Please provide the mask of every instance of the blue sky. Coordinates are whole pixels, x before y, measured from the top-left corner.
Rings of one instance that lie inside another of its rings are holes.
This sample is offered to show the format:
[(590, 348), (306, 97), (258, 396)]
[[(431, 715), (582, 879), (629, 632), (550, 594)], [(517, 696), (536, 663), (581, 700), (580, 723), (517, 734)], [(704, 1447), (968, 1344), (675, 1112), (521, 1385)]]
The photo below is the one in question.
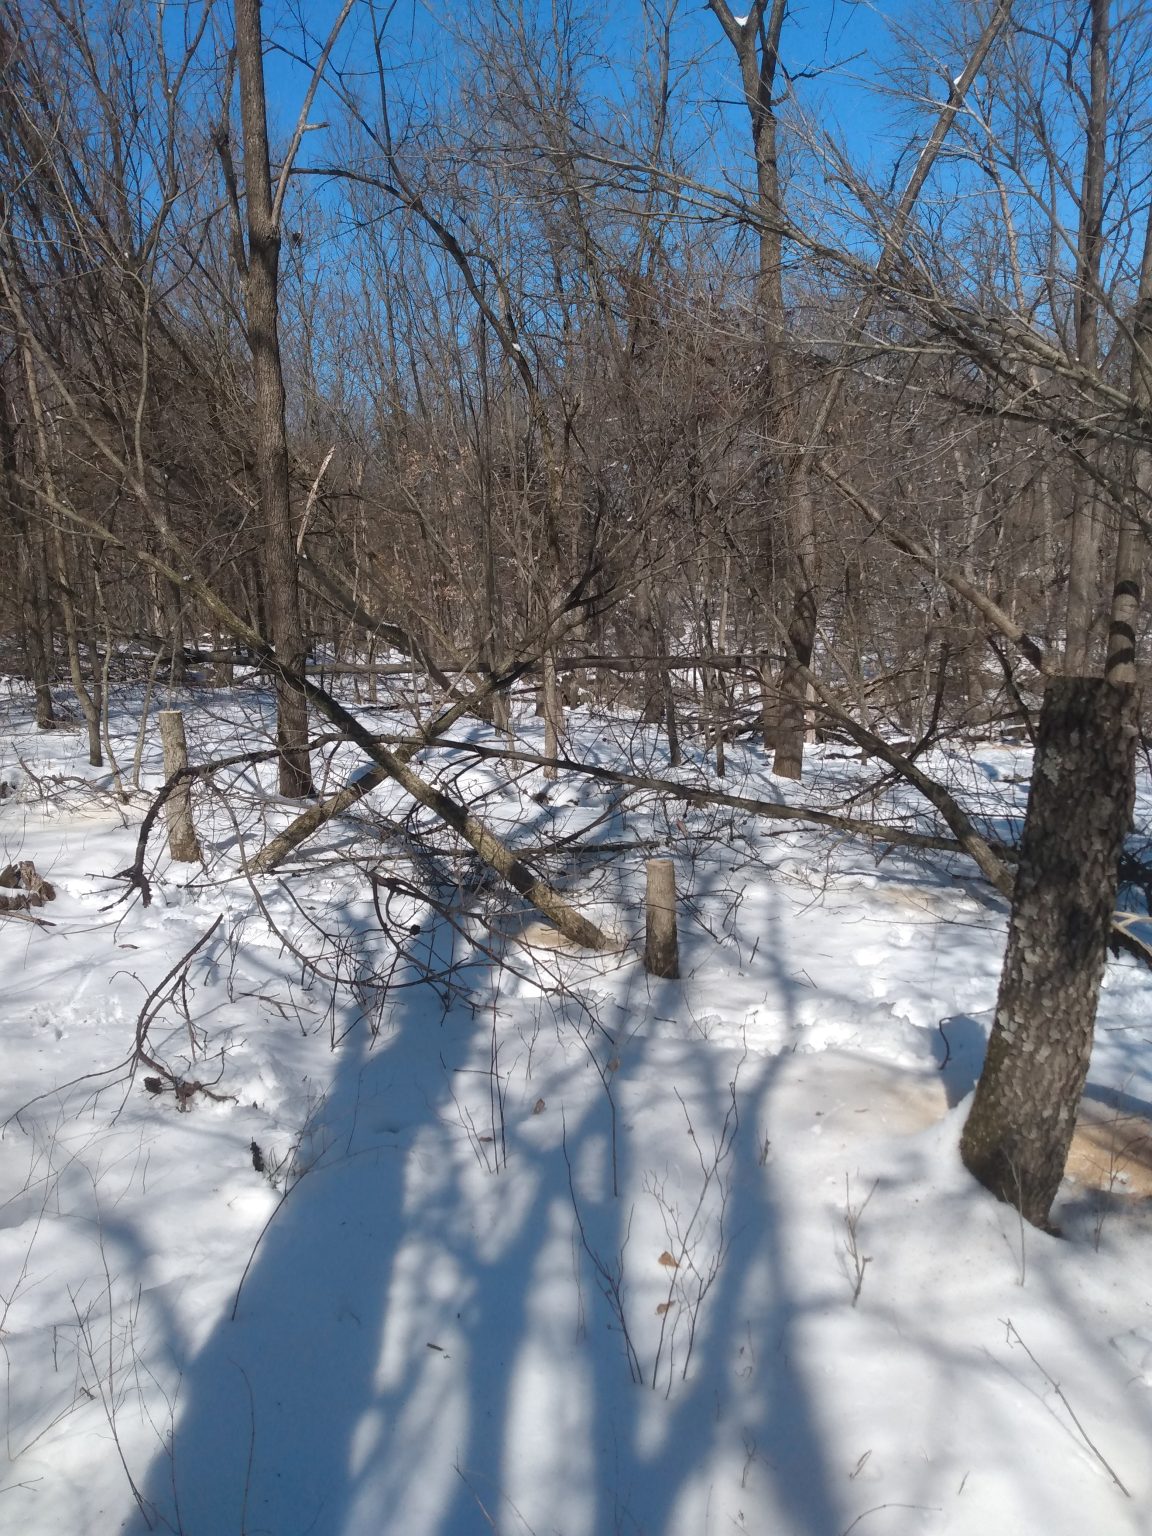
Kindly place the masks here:
[[(834, 121), (862, 147), (875, 146), (886, 137), (885, 111), (874, 90), (882, 70), (894, 55), (888, 22), (906, 12), (907, 0), (796, 0), (785, 25), (782, 58), (800, 102)], [(411, 88), (431, 96), (442, 90), (452, 71), (453, 32), (485, 8), (442, 0), (399, 0), (390, 13), (387, 30), (389, 60)], [(279, 130), (289, 132), (307, 85), (307, 71), (281, 50), (300, 48), (302, 17), (313, 40), (323, 37), (340, 6), (333, 0), (273, 0), (265, 6), (265, 33), (280, 46), (271, 48), (266, 63), (270, 112)], [(697, 56), (705, 61), (703, 110), (729, 110), (738, 134), (742, 111), (730, 49), (713, 17), (698, 0), (690, 0), (678, 8), (674, 29), (674, 48), (682, 61)], [(584, 6), (585, 15), (604, 17), (601, 35), (604, 91), (623, 90), (642, 43), (644, 23), (641, 0), (623, 0), (623, 4)], [(353, 13), (336, 56), (355, 67), (357, 53), (364, 52), (366, 67), (371, 68), (366, 15)], [(547, 17), (551, 7), (544, 3), (538, 13)]]
[[(781, 49), (784, 71), (793, 83), (796, 104), (821, 132), (828, 129), (844, 141), (850, 163), (880, 187), (900, 188), (964, 58), (923, 52), (914, 67), (898, 40), (904, 27), (925, 47), (933, 25), (939, 35), (970, 30), (985, 9), (971, 2), (926, 14), (913, 0), (796, 0), (785, 25)], [(750, 166), (748, 124), (731, 47), (702, 0), (681, 0), (675, 11), (673, 54), (682, 71), (682, 98), (686, 108), (681, 150), (698, 152), (686, 162), (697, 180), (719, 186), (747, 185)], [(433, 115), (449, 103), (476, 64), (468, 61), (467, 35), (498, 6), (515, 16), (517, 0), (395, 0), (377, 0), (376, 15), (388, 15), (385, 52), (396, 100), (415, 100), (418, 115)], [(608, 102), (627, 100), (644, 46), (646, 12), (641, 1), (567, 0), (584, 20), (585, 84)], [(311, 38), (306, 50), (314, 58), (340, 0), (267, 0), (264, 32), (273, 41), (267, 64), (270, 109), (281, 144), (291, 131), (310, 73), (285, 50), (301, 50), (301, 17)], [(999, 220), (999, 211), (987, 208), (988, 184), (981, 171), (950, 150), (936, 169), (937, 216), (965, 221)], [(354, 71), (362, 65), (369, 90), (375, 67), (370, 44), (372, 5), (361, 0), (336, 53), (337, 61)], [(1052, 117), (1048, 131), (1069, 133), (1068, 188), (1075, 184), (1079, 134), (1072, 97), (1050, 71)], [(823, 204), (827, 166), (823, 160), (800, 156), (786, 197), (802, 212), (812, 193), (815, 205)], [(1033, 195), (1044, 191), (1021, 180), (1012, 192), (1023, 231), (1035, 226), (1043, 244), (1053, 211)], [(827, 213), (846, 240), (875, 241), (874, 227), (852, 225), (851, 201), (833, 199)], [(305, 139), (303, 161), (330, 162), (334, 151), (329, 134), (318, 132)], [(1058, 186), (1052, 194), (1058, 223), (1076, 225), (1069, 191)], [(561, 0), (519, 0), (528, 15), (546, 24)], [(910, 92), (887, 88), (889, 72), (901, 68)], [(322, 96), (310, 116), (317, 121), (328, 116)], [(1119, 258), (1128, 254), (1128, 236), (1115, 243)], [(324, 198), (321, 184), (311, 182), (308, 196)]]

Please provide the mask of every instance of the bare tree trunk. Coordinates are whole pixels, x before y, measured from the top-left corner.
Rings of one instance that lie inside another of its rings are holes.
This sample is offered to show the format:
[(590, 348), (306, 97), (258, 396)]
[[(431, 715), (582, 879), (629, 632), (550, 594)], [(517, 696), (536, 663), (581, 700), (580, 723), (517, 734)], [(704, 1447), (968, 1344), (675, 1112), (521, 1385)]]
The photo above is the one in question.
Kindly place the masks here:
[[(1136, 681), (1136, 629), (1141, 601), (1145, 552), (1145, 534), (1137, 518), (1128, 507), (1123, 507), (1115, 557), (1114, 581), (1109, 621), (1106, 675), (1110, 682), (1133, 685)], [(1147, 506), (1152, 489), (1152, 464), (1148, 450), (1137, 448), (1137, 464), (1134, 492), (1138, 505)]]
[(812, 664), (817, 629), (816, 562), (816, 539), (811, 497), (806, 475), (801, 471), (795, 486), (793, 534), (796, 544), (789, 561), (788, 588), (791, 606), (787, 627), (787, 653), (781, 675), (771, 744), (774, 750), (773, 771), (776, 776), (799, 781), (802, 777), (808, 694), (804, 673)]
[(18, 455), (16, 433), (9, 411), (8, 395), (0, 372), (0, 487), (15, 542), (21, 636), (29, 674), (34, 689), (36, 725), (41, 730), (51, 729), (55, 723), (51, 684), (50, 627), (48, 623), (47, 577), (43, 564), (43, 541), (30, 525), (18, 476)]
[(55, 676), (54, 645), (45, 545), (41, 534), (26, 524), (20, 559), (22, 583), (21, 587), (26, 646), (35, 694), (35, 719), (38, 730), (50, 730), (56, 725), (56, 719), (52, 691), (52, 682)]
[(982, 1074), (961, 1141), (963, 1162), (986, 1187), (1037, 1226), (1046, 1227), (1051, 1205), (1060, 1184), (1088, 1066), (1117, 888), (1119, 856), (1134, 806), (1133, 773), (1137, 735), (1133, 688), (1094, 678), (1050, 678), (1041, 714), (1032, 784), (1017, 871), (1010, 928), (993, 1029)]
[[(800, 672), (810, 666), (815, 645), (817, 616), (817, 544), (812, 493), (804, 460), (795, 458), (792, 447), (798, 439), (794, 372), (789, 352), (783, 281), (782, 206), (775, 93), (779, 66), (779, 42), (788, 0), (756, 0), (746, 16), (736, 18), (724, 0), (710, 0), (710, 6), (735, 51), (751, 123), (760, 223), (757, 281), (757, 300), (767, 358), (764, 439), (776, 445), (773, 458), (792, 457), (792, 472), (787, 476), (783, 518), (785, 627), (789, 646), (777, 687), (766, 695), (762, 715), (765, 746), (773, 750), (773, 773), (797, 781), (802, 775), (805, 723), (806, 686)], [(766, 507), (773, 464), (763, 466)]]
[(163, 626), (160, 632), (161, 637), (167, 637), (169, 644), (170, 668), (169, 677), (171, 685), (182, 688), (187, 682), (187, 671), (184, 649), (184, 618), (180, 591), (162, 578), (157, 578), (158, 609), (163, 619)]
[[(190, 784), (185, 778), (170, 794), (165, 804), (169, 850), (172, 860), (180, 862), (200, 862), (201, 852), (192, 818)], [(183, 717), (179, 711), (169, 710), (159, 712), (158, 721), (163, 750), (164, 770), (166, 781), (188, 768), (188, 759)]]
[[(1143, 441), (1134, 448), (1131, 492), (1120, 508), (1120, 522), (1115, 559), (1105, 676), (1114, 683), (1133, 684), (1136, 680), (1136, 632), (1142, 595), (1146, 535), (1135, 509), (1147, 507), (1152, 485), (1152, 452)], [(1152, 209), (1147, 216), (1138, 293), (1131, 324), (1133, 353), (1130, 380), (1132, 400), (1145, 416), (1152, 402)]]
[[(55, 583), (63, 626), (71, 681), (84, 717), (89, 741), (89, 764), (95, 767), (103, 766), (100, 732), (100, 711), (85, 679), (79, 646), (79, 632), (73, 591), (69, 578), (63, 533), (58, 523), (52, 522), (49, 532), (51, 576)], [(31, 418), (33, 424), (37, 472), (49, 497), (55, 498), (56, 493), (51, 464), (45, 414), (34, 361), (26, 333), (20, 326), (19, 341)]]
[[(304, 672), (307, 650), (302, 627), (295, 532), (290, 499), (290, 475), (279, 329), (278, 283), (281, 234), (273, 201), (263, 67), (260, 0), (235, 0), (235, 36), (244, 147), (245, 199), (248, 238), (244, 277), (246, 318), (254, 387), (254, 451), (263, 525), (263, 573), (268, 626), (276, 653), (288, 674), (299, 675)], [(276, 684), (280, 792), (286, 796), (300, 799), (313, 793), (308, 742), (308, 716), (306, 696), (280, 676)]]
[(216, 686), (230, 688), (234, 682), (234, 660), (230, 650), (233, 643), (230, 635), (225, 631), (215, 635), (215, 646), (220, 655), (213, 665), (213, 675)]
[[(500, 671), (502, 646), (500, 633), (502, 626), (501, 607), (495, 550), (491, 483), (490, 448), (485, 441), (478, 444), (478, 452), (483, 450), (485, 457), (480, 469), (482, 479), (483, 540), (482, 553), (484, 576), (480, 597), (481, 635), (480, 659), (486, 664), (490, 677)], [(508, 733), (511, 723), (511, 712), (507, 697), (501, 690), (489, 694), (484, 707), (486, 716), (497, 729)], [(480, 341), (482, 356), (486, 354), (486, 330), (480, 328)], [(486, 413), (485, 430), (489, 426)], [(485, 398), (485, 409), (487, 414), (488, 402)]]
[[(804, 674), (809, 671), (816, 637), (818, 561), (811, 469), (823, 451), (825, 432), (849, 369), (835, 367), (818, 407), (798, 433), (799, 413), (789, 356), (783, 288), (783, 206), (779, 172), (775, 91), (779, 65), (779, 45), (788, 0), (753, 0), (746, 15), (735, 16), (727, 0), (706, 0), (735, 52), (751, 122), (756, 170), (759, 225), (758, 297), (765, 322), (770, 390), (768, 436), (774, 432), (786, 449), (788, 500), (785, 510), (787, 536), (785, 584), (790, 609), (786, 623), (787, 653), (776, 707), (765, 704), (765, 744), (775, 746), (773, 769), (780, 776), (799, 778), (802, 769), (805, 715)], [(885, 236), (875, 270), (879, 279), (891, 272), (912, 212), (969, 89), (1011, 12), (1012, 0), (996, 0), (965, 67), (957, 77), (915, 165)], [(882, 288), (877, 282), (862, 297), (849, 329), (858, 340)]]
[[(563, 721), (562, 704), (557, 678), (555, 652), (550, 646), (544, 653), (542, 660), (542, 685), (541, 690), (544, 724), (544, 757), (554, 758), (559, 755)], [(557, 777), (557, 769), (553, 767), (545, 767), (542, 772), (545, 779), (554, 781)]]
[[(1080, 200), (1075, 307), (1077, 356), (1082, 367), (1095, 371), (1099, 365), (1099, 315), (1103, 235), (1105, 166), (1108, 126), (1110, 0), (1091, 0), (1090, 85), (1083, 174)], [(1076, 489), (1072, 520), (1066, 623), (1065, 670), (1071, 675), (1083, 675), (1091, 670), (1092, 633), (1099, 615), (1101, 522), (1097, 488), (1081, 472)]]
[(661, 673), (665, 705), (665, 713), (664, 722), (668, 741), (669, 763), (671, 767), (681, 766), (683, 761), (679, 735), (675, 696), (672, 685), (672, 673), (665, 669)]
[(103, 766), (100, 726), (100, 710), (96, 695), (97, 686), (94, 680), (91, 688), (85, 678), (80, 649), (80, 636), (73, 590), (67, 565), (63, 533), (57, 525), (52, 528), (52, 551), (56, 589), (63, 626), (70, 678), (85, 721), (89, 745), (89, 764), (96, 767)]

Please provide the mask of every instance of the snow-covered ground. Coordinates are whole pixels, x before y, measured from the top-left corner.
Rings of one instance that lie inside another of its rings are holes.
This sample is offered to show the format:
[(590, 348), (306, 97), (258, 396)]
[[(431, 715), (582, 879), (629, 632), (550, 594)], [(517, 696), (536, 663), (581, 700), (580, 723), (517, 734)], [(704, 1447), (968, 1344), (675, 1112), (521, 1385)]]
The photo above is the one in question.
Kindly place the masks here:
[[(31, 859), (58, 893), (39, 913), (0, 919), (0, 1339), (6, 1464), (0, 1473), (0, 1531), (27, 1536), (172, 1530), (191, 1536), (665, 1536), (1146, 1535), (1152, 1528), (1152, 1157), (1139, 1114), (1152, 1112), (1152, 976), (1128, 958), (1109, 964), (1086, 1107), (1093, 1120), (1055, 1210), (1063, 1240), (1028, 1229), (966, 1176), (955, 1150), (996, 994), (1006, 909), (960, 858), (881, 850), (814, 829), (657, 801), (602, 785), (426, 752), (479, 813), (526, 846), (582, 835), (603, 853), (549, 856), (546, 869), (622, 941), (620, 953), (593, 957), (553, 947), (421, 812), (421, 860), (409, 863), (399, 825), (412, 809), (388, 789), (298, 853), (276, 877), (248, 880), (242, 860), (287, 820), (266, 766), (225, 770), (195, 796), (205, 866), (171, 865), (153, 838), (150, 906), (113, 877), (130, 864), (148, 793), (119, 800), (106, 773), (87, 768), (79, 732), (36, 735), (14, 686), (0, 762), (0, 864)], [(1027, 754), (992, 746), (933, 757), (930, 764), (1001, 830), (1023, 811)], [(652, 981), (639, 962), (644, 860), (656, 851), (678, 864), (683, 980)], [(192, 756), (198, 761), (265, 745), (268, 705), (254, 693), (182, 695)], [(610, 766), (663, 760), (635, 723), (572, 715), (572, 751)], [(833, 747), (816, 749), (804, 795), (843, 805), (873, 771)], [(139, 1030), (151, 1057), (217, 1096), (152, 1094), (129, 1068)], [(773, 799), (782, 793), (753, 748), (731, 752), (725, 789)], [(126, 694), (111, 739), (122, 773), (130, 779), (140, 704)], [(142, 785), (161, 781), (157, 740), (148, 728)], [(881, 818), (915, 814), (908, 796), (885, 791)], [(539, 748), (538, 721), (523, 715), (522, 745)], [(336, 783), (357, 761), (344, 749), (329, 768)], [(403, 728), (402, 716), (364, 710), (381, 729)]]

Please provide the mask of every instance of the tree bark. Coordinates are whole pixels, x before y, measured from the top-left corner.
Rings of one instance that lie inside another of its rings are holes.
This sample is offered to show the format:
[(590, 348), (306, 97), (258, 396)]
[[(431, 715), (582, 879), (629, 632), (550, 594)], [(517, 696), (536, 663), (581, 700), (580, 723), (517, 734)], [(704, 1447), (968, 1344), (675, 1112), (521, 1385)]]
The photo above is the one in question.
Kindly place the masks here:
[[(1084, 163), (1080, 196), (1075, 311), (1077, 359), (1082, 366), (1095, 372), (1099, 366), (1099, 322), (1108, 114), (1110, 0), (1091, 0), (1090, 80)], [(1071, 675), (1082, 675), (1091, 670), (1092, 640), (1100, 614), (1100, 550), (1103, 533), (1097, 488), (1081, 471), (1076, 489), (1071, 528), (1066, 625), (1065, 670)]]
[(55, 725), (55, 715), (51, 687), (52, 678), (47, 573), (45, 568), (43, 539), (31, 528), (19, 480), (16, 429), (10, 414), (8, 395), (3, 378), (0, 373), (0, 493), (7, 508), (7, 520), (14, 536), (21, 635), (28, 671), (35, 692), (35, 714), (37, 729), (48, 730)]
[[(562, 704), (557, 676), (554, 650), (547, 648), (542, 659), (542, 673), (541, 696), (544, 724), (544, 757), (554, 758), (558, 755), (563, 724), (562, 717)], [(543, 770), (543, 777), (548, 780), (554, 780), (558, 777), (556, 767), (546, 766)]]
[(766, 506), (774, 491), (776, 464), (782, 452), (787, 462), (781, 532), (784, 554), (783, 594), (787, 610), (788, 652), (777, 685), (766, 692), (761, 712), (764, 742), (773, 752), (773, 774), (796, 781), (802, 777), (805, 725), (806, 686), (801, 673), (812, 661), (817, 627), (818, 547), (812, 493), (805, 460), (794, 453), (801, 436), (783, 285), (782, 201), (775, 92), (779, 61), (779, 43), (788, 0), (757, 0), (746, 17), (735, 17), (724, 0), (708, 1), (735, 52), (751, 124), (759, 227), (756, 306), (763, 325), (765, 356), (764, 442), (777, 445), (761, 468)]
[(1090, 1057), (1096, 1011), (1116, 897), (1119, 857), (1133, 811), (1136, 726), (1134, 688), (1096, 678), (1053, 678), (1048, 683), (1040, 719), (1033, 776), (1020, 853), (1006, 955), (988, 1053), (961, 1141), (963, 1163), (994, 1195), (1014, 1205), (1029, 1222), (1044, 1228), (1062, 1177)]
[[(1147, 530), (1141, 520), (1140, 509), (1146, 508), (1152, 487), (1152, 450), (1145, 439), (1134, 447), (1130, 494), (1120, 506), (1120, 519), (1114, 565), (1105, 674), (1113, 683), (1132, 684), (1136, 682), (1136, 638), (1141, 606)], [(1152, 405), (1152, 209), (1146, 218), (1139, 287), (1131, 323), (1132, 341), (1131, 392), (1134, 403), (1145, 416)]]
[(679, 963), (676, 904), (675, 867), (672, 859), (651, 859), (646, 864), (646, 926), (645, 969), (649, 974), (666, 979), (679, 979)]
[[(254, 394), (254, 457), (263, 523), (263, 575), (268, 627), (276, 653), (287, 674), (303, 674), (307, 651), (301, 617), (298, 562), (290, 496), (290, 472), (279, 329), (278, 285), (281, 236), (273, 202), (263, 67), (260, 0), (235, 0), (235, 35), (243, 136), (247, 243), (244, 282), (247, 334), (251, 356)], [(308, 713), (306, 696), (281, 676), (276, 685), (280, 793), (293, 799), (313, 794), (308, 739)]]
[[(169, 852), (172, 859), (178, 862), (200, 862), (201, 852), (192, 818), (190, 782), (186, 779), (175, 787), (165, 803)], [(161, 711), (157, 717), (162, 744), (165, 778), (170, 780), (189, 767), (183, 717), (179, 711)]]

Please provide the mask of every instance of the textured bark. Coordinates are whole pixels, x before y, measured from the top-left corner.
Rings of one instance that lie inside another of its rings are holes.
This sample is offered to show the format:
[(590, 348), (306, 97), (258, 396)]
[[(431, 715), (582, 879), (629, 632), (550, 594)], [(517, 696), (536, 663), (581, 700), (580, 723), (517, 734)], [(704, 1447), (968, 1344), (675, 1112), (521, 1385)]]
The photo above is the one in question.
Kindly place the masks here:
[(655, 859), (647, 861), (645, 969), (649, 974), (666, 979), (678, 979), (679, 965), (676, 905), (675, 867), (671, 859)]
[(183, 687), (187, 681), (187, 671), (184, 638), (184, 617), (182, 605), (182, 595), (177, 587), (161, 578), (157, 578), (157, 598), (158, 616), (161, 621), (157, 626), (160, 633), (168, 638), (168, 652), (170, 659), (169, 681), (173, 687)]
[[(175, 786), (165, 803), (169, 852), (172, 859), (178, 862), (200, 862), (201, 853), (192, 818), (190, 783), (185, 779)], [(168, 781), (188, 768), (188, 760), (183, 717), (179, 711), (161, 711), (157, 717), (162, 744), (165, 777)]]
[[(273, 204), (262, 54), (260, 0), (235, 0), (236, 48), (244, 145), (245, 198), (248, 242), (244, 278), (247, 334), (251, 356), (254, 394), (253, 446), (263, 525), (263, 574), (268, 626), (276, 653), (286, 673), (298, 675), (304, 671), (307, 650), (301, 618), (298, 562), (290, 496), (290, 473), (278, 317), (278, 287), (281, 238)], [(308, 715), (305, 695), (281, 676), (276, 685), (280, 793), (299, 799), (313, 792), (308, 746)]]
[(1090, 1056), (1096, 1011), (1116, 897), (1119, 854), (1132, 817), (1136, 730), (1134, 689), (1095, 678), (1055, 678), (1048, 683), (1040, 719), (1032, 783), (1021, 846), (1006, 954), (988, 1053), (960, 1145), (965, 1166), (994, 1194), (1015, 1206), (1031, 1223), (1044, 1228), (1062, 1177)]

